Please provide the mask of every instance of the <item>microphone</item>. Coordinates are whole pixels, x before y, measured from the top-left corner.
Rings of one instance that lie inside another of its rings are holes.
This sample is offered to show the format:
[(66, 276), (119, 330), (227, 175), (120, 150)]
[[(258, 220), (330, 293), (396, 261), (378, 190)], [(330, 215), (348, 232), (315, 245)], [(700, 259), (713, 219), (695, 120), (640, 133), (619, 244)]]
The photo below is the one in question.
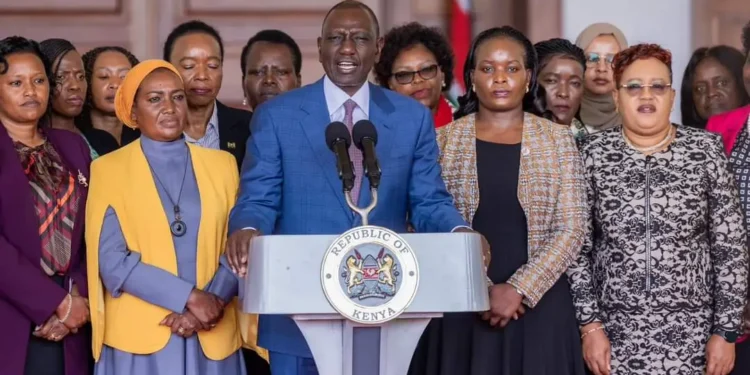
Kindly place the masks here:
[(325, 133), (327, 146), (335, 153), (337, 161), (337, 168), (339, 177), (342, 181), (344, 191), (349, 192), (353, 189), (355, 176), (353, 170), (353, 166), (349, 156), (348, 149), (351, 144), (351, 137), (345, 124), (337, 121), (329, 124), (326, 129)]
[(368, 178), (372, 188), (377, 189), (380, 183), (381, 171), (377, 157), (375, 147), (377, 144), (378, 136), (375, 126), (368, 120), (359, 120), (353, 127), (352, 132), (354, 143), (363, 153), (363, 158), (364, 172)]

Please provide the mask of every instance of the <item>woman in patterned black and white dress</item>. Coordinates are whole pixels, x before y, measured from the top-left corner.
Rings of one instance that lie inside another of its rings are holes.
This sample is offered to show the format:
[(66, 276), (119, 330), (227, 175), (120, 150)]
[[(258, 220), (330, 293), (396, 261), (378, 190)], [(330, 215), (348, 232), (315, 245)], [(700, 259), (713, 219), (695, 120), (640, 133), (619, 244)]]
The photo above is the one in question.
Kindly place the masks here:
[(669, 118), (675, 95), (671, 85), (671, 54), (657, 45), (637, 45), (619, 53), (613, 62), (616, 84), (615, 99), (624, 124), (588, 137), (580, 144), (590, 190), (593, 227), (577, 260), (568, 272), (582, 334), (584, 357), (593, 374), (636, 374), (725, 375), (731, 371), (735, 357), (734, 341), (740, 332), (748, 279), (748, 258), (738, 194), (718, 135), (671, 124)]

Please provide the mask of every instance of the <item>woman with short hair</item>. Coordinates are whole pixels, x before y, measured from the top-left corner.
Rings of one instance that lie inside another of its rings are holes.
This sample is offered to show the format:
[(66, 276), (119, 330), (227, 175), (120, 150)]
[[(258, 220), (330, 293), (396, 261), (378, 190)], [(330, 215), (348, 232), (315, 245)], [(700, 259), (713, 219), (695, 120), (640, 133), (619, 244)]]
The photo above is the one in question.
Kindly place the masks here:
[(586, 137), (580, 147), (586, 169), (591, 215), (590, 230), (580, 254), (568, 272), (581, 331), (584, 359), (593, 374), (636, 374), (727, 375), (734, 364), (734, 343), (741, 331), (748, 280), (748, 256), (743, 218), (735, 185), (718, 135), (670, 123), (670, 115), (675, 96), (672, 86), (671, 53), (655, 44), (639, 44), (618, 53), (612, 62), (616, 89), (614, 97), (623, 120), (623, 125)]

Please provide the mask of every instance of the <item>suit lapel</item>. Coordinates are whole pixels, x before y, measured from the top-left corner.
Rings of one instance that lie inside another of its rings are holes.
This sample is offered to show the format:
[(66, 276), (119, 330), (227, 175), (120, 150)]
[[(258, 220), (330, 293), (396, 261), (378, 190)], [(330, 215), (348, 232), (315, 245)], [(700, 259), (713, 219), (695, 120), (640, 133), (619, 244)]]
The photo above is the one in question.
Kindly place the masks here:
[(3, 182), (15, 182), (2, 189), (3, 203), (2, 215), (4, 220), (13, 220), (2, 231), (9, 231), (20, 238), (26, 238), (20, 248), (28, 259), (37, 262), (41, 256), (41, 242), (38, 232), (39, 220), (34, 211), (34, 204), (27, 178), (24, 173), (21, 163), (13, 143), (4, 126), (0, 125), (0, 167), (3, 171)]
[(330, 116), (328, 112), (327, 105), (323, 88), (323, 79), (311, 85), (307, 97), (303, 100), (301, 108), (305, 113), (301, 120), (300, 125), (308, 141), (319, 164), (324, 176), (327, 180), (342, 208), (351, 220), (353, 218), (353, 214), (346, 202), (343, 192), (342, 183), (339, 177), (335, 166), (336, 162), (335, 156), (325, 143), (325, 132), (326, 128), (330, 122)]
[[(394, 111), (394, 107), (381, 88), (375, 85), (368, 83), (370, 86), (370, 98), (369, 119), (374, 125), (378, 134), (378, 139), (376, 147), (376, 151), (377, 157), (382, 168), (384, 160), (388, 159), (394, 141), (395, 133), (395, 126), (391, 115)], [(362, 176), (362, 181), (358, 204), (361, 207), (366, 207), (372, 200), (369, 181), (366, 176)], [(361, 218), (357, 217), (355, 221), (356, 226), (361, 224)], [(381, 186), (385, 182), (381, 180)]]
[(531, 217), (531, 184), (530, 178), (532, 173), (533, 164), (531, 159), (534, 152), (533, 148), (541, 141), (534, 138), (540, 134), (537, 124), (528, 113), (524, 113), (524, 122), (522, 134), (521, 157), (519, 171), (518, 196), (519, 202), (527, 218)]

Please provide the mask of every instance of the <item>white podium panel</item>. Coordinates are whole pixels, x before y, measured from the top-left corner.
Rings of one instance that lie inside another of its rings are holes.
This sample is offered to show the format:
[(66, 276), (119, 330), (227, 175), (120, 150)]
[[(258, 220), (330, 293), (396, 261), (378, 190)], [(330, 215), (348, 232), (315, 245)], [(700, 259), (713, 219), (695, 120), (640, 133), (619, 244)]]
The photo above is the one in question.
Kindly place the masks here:
[[(339, 274), (322, 272), (324, 259), (339, 235), (280, 235), (262, 236), (254, 239), (249, 252), (247, 277), (240, 286), (241, 305), (246, 313), (290, 315), (300, 328), (312, 352), (320, 374), (331, 375), (373, 374), (384, 375), (405, 375), (415, 348), (424, 329), (432, 318), (441, 317), (444, 312), (477, 312), (489, 310), (489, 300), (479, 235), (472, 233), (446, 233), (442, 234), (399, 234), (413, 251), (419, 269), (416, 275), (394, 273), (404, 286), (403, 278), (418, 277), (416, 293), (404, 311), (394, 319), (380, 324), (367, 324), (367, 315), (357, 315), (358, 322), (344, 318), (329, 301), (323, 287), (323, 278), (341, 278), (342, 288), (346, 291), (347, 266), (342, 267)], [(357, 366), (357, 354), (363, 350), (380, 353), (376, 368)], [(369, 276), (377, 282), (384, 283), (380, 270), (363, 274), (360, 283)], [(358, 338), (357, 331), (363, 336), (379, 338), (379, 343)], [(361, 270), (368, 257), (359, 261), (356, 271)], [(382, 252), (377, 257), (377, 265), (381, 267)], [(367, 329), (377, 327), (379, 332)]]

